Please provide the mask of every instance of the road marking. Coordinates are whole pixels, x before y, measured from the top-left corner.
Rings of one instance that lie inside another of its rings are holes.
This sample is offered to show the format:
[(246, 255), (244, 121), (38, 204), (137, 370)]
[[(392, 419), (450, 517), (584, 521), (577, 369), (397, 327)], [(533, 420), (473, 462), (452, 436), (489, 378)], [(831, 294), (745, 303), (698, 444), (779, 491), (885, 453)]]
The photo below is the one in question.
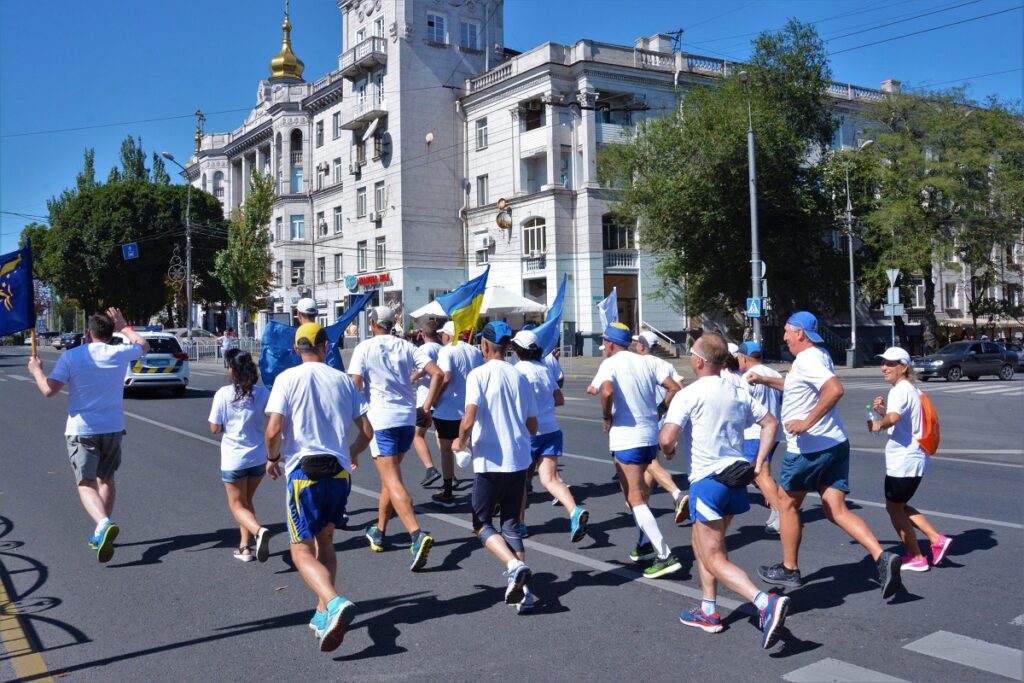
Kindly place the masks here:
[(2, 376), (0, 376), (0, 382), (4, 382), (8, 381), (7, 379)]
[(979, 388), (974, 386), (969, 386), (965, 387), (960, 387), (946, 390), (942, 393), (950, 394), (973, 393), (979, 391)]
[(220, 441), (199, 435), (187, 430), (168, 425), (158, 421), (131, 412), (125, 411), (125, 416), (145, 422), (169, 431), (183, 435), (212, 445), (220, 446)]
[(1010, 622), (1011, 625), (1018, 626), (1024, 626), (1024, 614), (1021, 614)]
[(48, 669), (40, 653), (34, 649), (22, 625), (17, 608), (10, 599), (6, 589), (7, 573), (0, 564), (0, 637), (18, 679), (53, 683)]
[(938, 631), (904, 646), (905, 649), (947, 661), (1014, 679), (1019, 679), (1024, 665), (1024, 653), (1020, 650), (944, 631)]
[[(997, 462), (939, 456), (930, 456), (929, 459), (934, 460), (956, 462), (979, 465), (996, 466), (1015, 468), (1024, 468), (1024, 464)], [(943, 449), (942, 452), (947, 453), (956, 453), (986, 455), (1024, 455), (1024, 452), (1016, 450), (986, 450), (964, 449)], [(885, 455), (877, 448), (851, 447), (851, 451), (855, 451), (880, 455)]]
[(1016, 388), (993, 388), (989, 389), (983, 389), (976, 392), (977, 395), (993, 395), (998, 394), (1019, 393)]
[(9, 378), (15, 380), (29, 382), (35, 381), (31, 378), (20, 375), (8, 375)]
[(826, 658), (783, 675), (783, 680), (795, 683), (818, 683), (822, 682), (839, 683), (907, 683), (904, 679), (897, 678), (836, 659)]

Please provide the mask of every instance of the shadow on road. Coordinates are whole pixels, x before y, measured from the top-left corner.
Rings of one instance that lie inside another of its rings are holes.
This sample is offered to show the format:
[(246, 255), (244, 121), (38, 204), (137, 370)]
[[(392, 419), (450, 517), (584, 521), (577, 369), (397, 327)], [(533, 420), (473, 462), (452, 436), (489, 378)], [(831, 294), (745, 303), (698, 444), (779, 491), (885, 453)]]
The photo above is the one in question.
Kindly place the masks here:
[[(187, 534), (169, 538), (117, 544), (117, 548), (122, 549), (140, 546), (147, 546), (138, 560), (107, 565), (111, 568), (118, 568), (157, 564), (161, 563), (164, 557), (170, 553), (178, 551), (195, 552), (220, 548), (228, 549), (237, 547), (238, 527), (232, 527), (204, 533), (194, 534)], [(267, 526), (276, 535), (284, 532), (284, 524), (280, 523)]]

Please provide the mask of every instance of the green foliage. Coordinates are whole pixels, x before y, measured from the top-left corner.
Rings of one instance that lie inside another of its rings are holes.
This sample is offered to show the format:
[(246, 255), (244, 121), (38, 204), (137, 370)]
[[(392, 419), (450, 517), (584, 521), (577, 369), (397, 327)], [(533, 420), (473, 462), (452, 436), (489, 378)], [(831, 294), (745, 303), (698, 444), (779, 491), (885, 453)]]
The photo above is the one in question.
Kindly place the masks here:
[(274, 184), (270, 175), (265, 176), (253, 171), (244, 205), (232, 215), (228, 228), (227, 246), (217, 253), (213, 273), (237, 307), (255, 307), (271, 291), (271, 257), (268, 247), (270, 240), (269, 226), (274, 198)]
[(145, 165), (146, 157), (144, 150), (142, 148), (142, 142), (141, 137), (136, 139), (129, 136), (122, 142), (120, 156), (122, 171), (121, 175), (123, 179), (128, 181), (137, 180), (149, 180), (149, 172)]
[(171, 180), (169, 174), (167, 173), (165, 164), (160, 155), (153, 151), (152, 158), (153, 163), (152, 174), (152, 182), (162, 185), (169, 185)]

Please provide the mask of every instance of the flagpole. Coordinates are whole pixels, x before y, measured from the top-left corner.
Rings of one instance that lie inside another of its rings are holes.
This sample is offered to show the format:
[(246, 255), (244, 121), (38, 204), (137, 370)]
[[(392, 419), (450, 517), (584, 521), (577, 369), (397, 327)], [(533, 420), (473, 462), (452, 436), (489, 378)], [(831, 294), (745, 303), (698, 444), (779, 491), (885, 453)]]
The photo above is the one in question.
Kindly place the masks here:
[(37, 336), (36, 329), (33, 327), (31, 330), (31, 353), (32, 357), (36, 358), (38, 357), (37, 342)]

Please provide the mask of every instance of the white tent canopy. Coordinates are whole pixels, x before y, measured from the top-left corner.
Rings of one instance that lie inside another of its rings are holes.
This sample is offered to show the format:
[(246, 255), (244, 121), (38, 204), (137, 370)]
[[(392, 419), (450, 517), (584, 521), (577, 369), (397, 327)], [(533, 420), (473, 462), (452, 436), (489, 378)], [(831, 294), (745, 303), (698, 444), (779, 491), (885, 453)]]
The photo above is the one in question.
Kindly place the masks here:
[[(488, 286), (485, 290), (480, 314), (493, 316), (498, 315), (540, 313), (547, 312), (547, 306), (512, 292), (500, 286)], [(435, 300), (409, 314), (411, 318), (416, 319), (429, 316), (442, 317), (447, 317), (439, 303)]]

